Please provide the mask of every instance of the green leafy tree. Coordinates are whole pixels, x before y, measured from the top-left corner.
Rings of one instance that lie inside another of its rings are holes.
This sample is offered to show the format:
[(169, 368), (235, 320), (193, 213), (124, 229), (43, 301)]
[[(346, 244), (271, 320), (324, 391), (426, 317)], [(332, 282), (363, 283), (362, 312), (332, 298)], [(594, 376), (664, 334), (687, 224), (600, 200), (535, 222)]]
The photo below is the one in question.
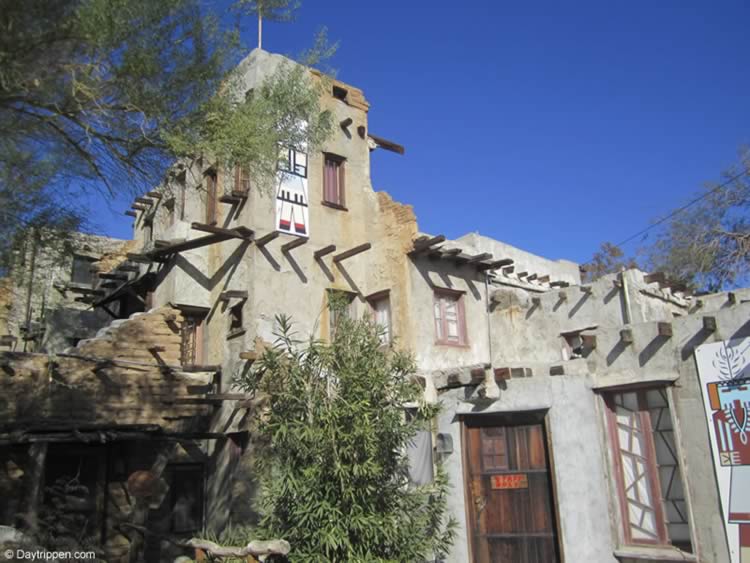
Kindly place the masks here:
[(405, 417), (404, 404), (420, 401), (421, 389), (413, 380), (414, 362), (407, 354), (382, 347), (378, 328), (369, 320), (350, 320), (341, 312), (337, 317), (335, 336), (330, 344), (311, 339), (304, 343), (296, 339), (289, 319), (277, 316), (277, 342), (264, 353), (251, 373), (238, 379), (241, 387), (257, 391), (263, 403), (257, 430), (262, 516), (257, 537), (286, 539), (292, 545), (291, 561), (373, 562), (380, 561), (416, 562), (428, 560), (446, 553), (452, 540), (454, 523), (446, 517), (447, 479), (440, 470), (432, 484), (416, 487), (409, 484), (406, 448), (410, 439), (436, 415), (436, 407), (421, 403), (414, 418)]
[[(244, 95), (236, 66), (244, 53), (238, 39), (238, 27), (228, 27), (217, 2), (207, 3), (196, 0), (0, 0), (0, 202), (4, 203), (0, 255), (8, 256), (10, 244), (30, 227), (61, 229), (79, 228), (86, 219), (77, 200), (94, 190), (108, 197), (121, 193), (138, 194), (159, 184), (174, 159), (215, 156), (220, 165), (244, 164), (268, 179), (275, 170), (279, 144), (315, 146), (330, 129), (330, 118), (318, 107), (320, 83), (295, 64), (284, 65), (248, 98)], [(269, 17), (282, 14), (275, 2), (260, 10)]]
[(646, 250), (649, 268), (655, 271), (663, 271), (672, 278), (700, 290), (715, 291), (750, 282), (750, 149), (740, 151), (740, 163), (725, 173), (724, 183), (710, 185), (690, 203), (672, 214), (664, 230)]

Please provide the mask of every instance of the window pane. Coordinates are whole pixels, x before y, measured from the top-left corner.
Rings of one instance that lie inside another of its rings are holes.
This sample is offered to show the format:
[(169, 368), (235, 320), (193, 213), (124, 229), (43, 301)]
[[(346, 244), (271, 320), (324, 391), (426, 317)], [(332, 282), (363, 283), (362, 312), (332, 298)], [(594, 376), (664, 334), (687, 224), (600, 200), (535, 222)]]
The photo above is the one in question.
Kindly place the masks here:
[(640, 411), (638, 409), (638, 398), (636, 393), (622, 393), (614, 396), (615, 410), (615, 419), (619, 448), (618, 454), (622, 473), (622, 483), (625, 497), (630, 533), (634, 540), (659, 541), (659, 536), (656, 512), (657, 506), (654, 498), (649, 469), (649, 454)]

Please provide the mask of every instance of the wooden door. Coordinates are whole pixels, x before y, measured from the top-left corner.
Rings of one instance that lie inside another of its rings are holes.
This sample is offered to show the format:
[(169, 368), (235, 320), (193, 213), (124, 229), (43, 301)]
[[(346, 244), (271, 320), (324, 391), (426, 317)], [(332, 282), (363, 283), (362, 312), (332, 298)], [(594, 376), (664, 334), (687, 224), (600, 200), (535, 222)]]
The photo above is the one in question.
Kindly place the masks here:
[(561, 561), (558, 546), (550, 467), (543, 421), (483, 417), (464, 420), (464, 454), (467, 506), (472, 543), (472, 560), (478, 563), (553, 563)]

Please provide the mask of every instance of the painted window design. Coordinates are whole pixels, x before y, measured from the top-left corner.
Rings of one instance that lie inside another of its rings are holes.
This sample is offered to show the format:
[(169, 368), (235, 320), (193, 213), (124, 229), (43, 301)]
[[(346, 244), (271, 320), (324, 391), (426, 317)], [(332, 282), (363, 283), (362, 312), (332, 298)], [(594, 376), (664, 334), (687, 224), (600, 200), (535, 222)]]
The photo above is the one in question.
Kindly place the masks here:
[(324, 202), (336, 206), (345, 207), (345, 159), (341, 157), (331, 154), (325, 154), (324, 159), (323, 198)]
[(666, 389), (650, 389), (607, 394), (606, 401), (609, 428), (626, 544), (643, 544), (673, 545), (687, 551), (692, 551), (686, 504)]
[(278, 184), (276, 194), (276, 218), (278, 231), (305, 237), (309, 236), (309, 224), (307, 173), (308, 162), (307, 155), (304, 151), (288, 147), (280, 149)]
[(466, 345), (466, 335), (463, 300), (463, 294), (455, 292), (436, 291), (434, 297), (434, 312), (437, 343), (441, 344)]

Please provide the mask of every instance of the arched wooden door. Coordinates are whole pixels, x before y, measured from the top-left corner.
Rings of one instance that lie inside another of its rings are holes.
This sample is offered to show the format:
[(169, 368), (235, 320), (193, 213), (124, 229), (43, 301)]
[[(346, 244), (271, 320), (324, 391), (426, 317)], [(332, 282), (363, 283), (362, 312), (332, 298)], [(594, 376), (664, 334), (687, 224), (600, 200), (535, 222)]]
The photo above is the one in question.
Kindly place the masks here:
[(476, 563), (555, 563), (560, 562), (550, 462), (543, 419), (541, 415), (521, 415), (516, 417), (500, 416), (486, 416), (466, 417), (463, 421), (463, 443), (467, 506), (472, 545), (472, 561)]

